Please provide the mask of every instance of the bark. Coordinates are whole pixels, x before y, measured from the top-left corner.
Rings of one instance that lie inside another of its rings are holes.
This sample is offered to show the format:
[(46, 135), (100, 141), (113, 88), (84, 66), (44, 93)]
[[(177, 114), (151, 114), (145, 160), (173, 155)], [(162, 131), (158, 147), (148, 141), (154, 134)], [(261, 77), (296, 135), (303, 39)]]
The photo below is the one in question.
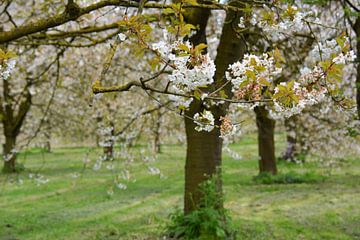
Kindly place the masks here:
[[(222, 140), (220, 134), (219, 127), (210, 132), (197, 132), (195, 129), (196, 125), (191, 119), (185, 118), (185, 122), (187, 145), (187, 152), (185, 170), (185, 185), (184, 208), (185, 215), (190, 212), (200, 203), (202, 198), (201, 194), (198, 190), (198, 186), (204, 181), (215, 174), (221, 175), (221, 168)], [(216, 66), (215, 81), (212, 87), (224, 85), (224, 74), (229, 64), (234, 62), (243, 57), (246, 46), (238, 37), (235, 31), (237, 25), (240, 18), (240, 13), (236, 13), (229, 11), (223, 29), (218, 50), (218, 54), (215, 61)], [(187, 19), (188, 22), (195, 25), (200, 25), (199, 31), (190, 39), (193, 44), (206, 43), (205, 30), (206, 25), (209, 15), (209, 10), (192, 10), (191, 17)], [(214, 106), (210, 109), (215, 118), (215, 124), (219, 126), (219, 117), (225, 115), (228, 108), (228, 104), (224, 104), (219, 106)], [(202, 112), (205, 107), (201, 101), (194, 100), (189, 109), (185, 114), (191, 117), (198, 112)], [(216, 184), (216, 189), (219, 195), (222, 196), (222, 184), (220, 175)], [(225, 90), (230, 97), (231, 95), (230, 84)], [(220, 201), (218, 208), (222, 208), (222, 202)]]
[(113, 148), (114, 148), (112, 143), (108, 146), (104, 147), (104, 154), (107, 161), (109, 161), (113, 159)]
[[(186, 214), (194, 210), (198, 206), (201, 199), (201, 195), (198, 189), (199, 184), (206, 180), (210, 176), (216, 172), (216, 167), (220, 165), (221, 156), (217, 156), (221, 150), (216, 153), (212, 152), (219, 147), (215, 142), (216, 134), (213, 136), (215, 132), (210, 133), (198, 132), (195, 129), (196, 125), (192, 119), (185, 118), (185, 124), (187, 144), (187, 148), (185, 168), (185, 182), (184, 205), (184, 213)], [(193, 45), (197, 45), (200, 43), (206, 43), (206, 36), (205, 31), (210, 12), (209, 10), (187, 10), (185, 16), (187, 22), (199, 27), (198, 31), (190, 40)], [(194, 100), (189, 109), (185, 114), (188, 116), (192, 116), (197, 112), (201, 112), (201, 102)]]
[[(211, 176), (217, 173), (220, 174), (222, 146), (222, 139), (219, 138), (220, 134), (218, 129), (213, 130), (212, 132), (198, 132), (195, 130), (196, 124), (190, 119), (185, 119), (187, 143), (187, 151), (185, 171), (185, 195), (184, 210), (185, 214), (190, 212), (196, 208), (200, 204), (202, 196), (198, 189), (199, 184), (200, 184)], [(216, 189), (220, 195), (222, 192), (222, 184), (218, 180)], [(193, 105), (190, 112), (196, 112), (197, 107), (200, 111), (200, 104)]]
[[(97, 133), (95, 138), (96, 144), (97, 147), (101, 147), (100, 141), (101, 143), (101, 138), (99, 133)], [(101, 116), (97, 116), (96, 119), (97, 126), (100, 126), (100, 124), (103, 120), (103, 117)]]
[(44, 147), (46, 152), (50, 153), (51, 151), (51, 143), (50, 134), (46, 134), (45, 138), (46, 137), (45, 147), (44, 145)]
[(264, 106), (259, 106), (255, 108), (256, 118), (256, 122), (258, 129), (258, 140), (259, 158), (260, 156), (259, 163), (259, 167), (260, 173), (268, 172), (275, 175), (277, 172), (276, 162), (275, 155), (274, 130), (275, 126), (275, 121), (268, 116), (268, 112)]
[(360, 17), (358, 17), (353, 27), (354, 30), (356, 34), (357, 40), (357, 69), (356, 86), (357, 93), (356, 97), (357, 103), (358, 119), (360, 119)]
[(45, 141), (45, 145), (44, 147), (47, 153), (48, 152), (50, 153), (52, 149), (51, 148), (51, 125), (49, 120), (48, 118), (45, 122), (46, 126), (44, 133)]
[(5, 143), (3, 146), (3, 154), (5, 158), (11, 157), (4, 162), (3, 172), (11, 173), (16, 171), (16, 153), (12, 153), (12, 151), (16, 146), (16, 140), (19, 134), (27, 114), (30, 109), (32, 101), (31, 95), (28, 89), (25, 89), (23, 93), (23, 100), (19, 104), (18, 110), (15, 112), (11, 99), (9, 81), (3, 81), (3, 97), (2, 101), (6, 102), (5, 107), (0, 106), (1, 108), (3, 129), (5, 138)]
[(295, 116), (285, 120), (285, 125), (286, 131), (287, 137), (286, 135), (287, 141), (287, 147), (282, 157), (282, 160), (294, 162), (295, 161), (296, 153), (296, 146), (297, 142), (296, 135), (296, 125)]
[[(105, 160), (108, 161), (113, 160), (114, 154), (114, 143), (113, 139), (109, 139), (108, 141), (108, 145), (103, 148), (103, 152), (105, 157)], [(113, 122), (110, 122), (110, 127), (112, 127), (111, 133), (111, 137), (115, 136), (115, 126)]]
[(154, 135), (154, 152), (157, 153), (161, 153), (161, 143), (160, 139), (161, 135), (160, 131), (161, 125), (161, 119), (162, 115), (159, 110), (156, 117), (157, 118), (156, 121)]
[(3, 172), (8, 173), (12, 173), (16, 172), (16, 154), (12, 152), (16, 145), (16, 138), (15, 136), (7, 135), (5, 137), (5, 144), (3, 144), (3, 153), (5, 160), (4, 165)]

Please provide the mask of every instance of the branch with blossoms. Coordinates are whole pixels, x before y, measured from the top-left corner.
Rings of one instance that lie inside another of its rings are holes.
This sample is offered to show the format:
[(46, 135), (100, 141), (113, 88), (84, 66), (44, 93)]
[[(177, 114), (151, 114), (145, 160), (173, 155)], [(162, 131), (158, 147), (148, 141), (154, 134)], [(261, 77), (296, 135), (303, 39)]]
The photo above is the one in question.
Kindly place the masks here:
[[(173, 14), (176, 20), (172, 21), (163, 32), (163, 40), (149, 44), (150, 39), (151, 27), (136, 16), (130, 18), (126, 17), (121, 24), (129, 29), (128, 35), (119, 35), (109, 52), (110, 60), (114, 53), (114, 46), (130, 38), (143, 51), (154, 55), (151, 64), (152, 69), (161, 69), (149, 78), (141, 78), (137, 81), (131, 81), (122, 85), (105, 87), (100, 83), (105, 76), (104, 72), (110, 65), (110, 61), (105, 61), (99, 80), (94, 81), (93, 88), (93, 94), (127, 91), (135, 86), (141, 88), (150, 96), (148, 91), (167, 95), (180, 113), (188, 109), (192, 101), (196, 99), (202, 102), (205, 109), (201, 112), (185, 117), (193, 120), (197, 124), (196, 131), (211, 131), (216, 127), (220, 127), (223, 132), (229, 132), (231, 123), (227, 117), (221, 117), (222, 126), (216, 126), (214, 117), (210, 110), (211, 106), (227, 103), (237, 103), (250, 108), (263, 104), (266, 105), (272, 117), (290, 117), (301, 112), (306, 106), (317, 104), (328, 96), (335, 100), (340, 93), (341, 71), (345, 62), (352, 62), (355, 57), (348, 40), (344, 33), (332, 42), (330, 47), (323, 49), (321, 43), (317, 42), (320, 59), (312, 69), (298, 77), (298, 79), (278, 84), (274, 81), (282, 72), (286, 62), (279, 49), (275, 49), (262, 55), (246, 54), (243, 60), (230, 65), (225, 76), (225, 83), (217, 89), (213, 89), (214, 85), (215, 64), (208, 54), (203, 53), (207, 46), (203, 43), (195, 46), (183, 39), (197, 28), (184, 22), (183, 11), (183, 3), (172, 4), (166, 11)], [(301, 12), (297, 7), (289, 5), (283, 9), (276, 5), (268, 7), (269, 9), (276, 8), (276, 13), (268, 13), (264, 10), (259, 10), (258, 14), (252, 14), (250, 21), (247, 14), (240, 19), (239, 29), (244, 28), (245, 21), (262, 28), (264, 32), (275, 34), (291, 28), (291, 32), (295, 34), (308, 26), (314, 39), (316, 38), (306, 17), (314, 18), (311, 14)], [(152, 87), (147, 83), (160, 77), (169, 66), (171, 69), (165, 89), (159, 89)], [(230, 83), (232, 90), (231, 98), (221, 89)], [(351, 105), (350, 101), (338, 101), (343, 107)]]

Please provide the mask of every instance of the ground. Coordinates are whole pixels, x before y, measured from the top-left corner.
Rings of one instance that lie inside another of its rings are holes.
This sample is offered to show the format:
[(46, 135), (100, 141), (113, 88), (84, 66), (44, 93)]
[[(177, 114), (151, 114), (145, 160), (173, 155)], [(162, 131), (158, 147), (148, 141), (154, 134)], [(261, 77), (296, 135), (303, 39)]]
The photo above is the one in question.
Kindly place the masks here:
[[(159, 239), (168, 215), (177, 206), (181, 207), (182, 201), (185, 146), (165, 145), (156, 162), (150, 164), (159, 168), (164, 176), (150, 175), (146, 165), (135, 159), (136, 163), (130, 169), (136, 181), (128, 183), (127, 190), (114, 189), (114, 193), (111, 197), (106, 193), (112, 185), (115, 174), (121, 163), (112, 171), (105, 168), (95, 172), (90, 169), (83, 169), (83, 160), (88, 150), (87, 148), (70, 148), (54, 149), (52, 153), (45, 153), (37, 149), (22, 153), (19, 159), (28, 169), (19, 175), (8, 176), (0, 175), (0, 240), (55, 239)], [(320, 166), (315, 163), (309, 163), (302, 166), (285, 163), (279, 163), (279, 171), (285, 173), (291, 171), (300, 173), (311, 172), (317, 175), (327, 177), (322, 181), (308, 184), (280, 184), (264, 185), (255, 183), (252, 179), (257, 173), (257, 149), (255, 136), (249, 136), (231, 147), (243, 156), (243, 160), (234, 160), (225, 153), (224, 160), (224, 186), (226, 197), (226, 206), (230, 211), (238, 232), (239, 239), (360, 239), (360, 157), (350, 157), (341, 163), (341, 168), (331, 169)], [(47, 184), (38, 184), (29, 178), (29, 172), (39, 173), (50, 180)], [(279, 154), (283, 146), (282, 139), (277, 147)], [(90, 158), (94, 161), (96, 153), (90, 152)], [(79, 177), (75, 177), (78, 173), (82, 173)], [(21, 185), (19, 179), (24, 180)]]

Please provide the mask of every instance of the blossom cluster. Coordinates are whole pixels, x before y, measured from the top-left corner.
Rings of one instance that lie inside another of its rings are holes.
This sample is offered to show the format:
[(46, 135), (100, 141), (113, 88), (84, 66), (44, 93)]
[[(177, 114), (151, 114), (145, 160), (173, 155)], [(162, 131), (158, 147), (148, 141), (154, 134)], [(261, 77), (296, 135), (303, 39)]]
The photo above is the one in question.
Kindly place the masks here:
[(226, 73), (226, 79), (232, 82), (233, 86), (232, 90), (234, 94), (237, 99), (256, 100), (260, 100), (262, 97), (262, 91), (264, 87), (268, 87), (272, 84), (275, 77), (279, 76), (282, 70), (281, 68), (277, 66), (275, 59), (267, 54), (265, 54), (258, 56), (251, 54), (246, 54), (242, 61), (235, 62), (234, 64), (230, 65), (228, 70)]
[(10, 76), (16, 64), (16, 60), (14, 59), (7, 59), (3, 61), (3, 64), (0, 64), (0, 75), (3, 80), (7, 80)]
[(200, 131), (204, 131), (211, 132), (214, 128), (214, 122), (215, 120), (213, 114), (212, 115), (211, 111), (205, 110), (201, 113), (196, 113), (193, 117), (194, 121), (197, 125), (195, 128), (195, 130)]
[(236, 126), (233, 124), (228, 116), (223, 116), (225, 117), (220, 117), (221, 124), (220, 127), (220, 137), (225, 138), (226, 136), (230, 136), (236, 133)]
[(284, 37), (284, 35), (278, 33), (284, 33), (289, 34), (297, 32), (303, 31), (306, 26), (305, 20), (309, 18), (314, 22), (318, 22), (320, 20), (314, 17), (315, 13), (311, 11), (307, 11), (304, 9), (299, 9), (298, 7), (290, 5), (284, 6), (274, 6), (270, 9), (267, 5), (258, 10), (254, 9), (252, 14), (245, 18), (241, 16), (239, 26), (241, 28), (246, 28), (245, 24), (247, 21), (251, 25), (259, 27), (267, 34), (273, 38), (278, 39)]
[(174, 43), (170, 44), (164, 41), (161, 41), (152, 45), (153, 49), (159, 51), (162, 57), (169, 60), (173, 63), (175, 69), (173, 70), (171, 75), (169, 76), (169, 80), (180, 90), (188, 92), (197, 88), (206, 86), (213, 83), (213, 77), (215, 73), (215, 65), (213, 61), (208, 54), (201, 54), (198, 56), (194, 56), (190, 54), (186, 49), (190, 49), (192, 47), (188, 41), (175, 41)]
[(327, 91), (326, 88), (319, 86), (310, 90), (303, 85), (298, 82), (293, 81), (289, 83), (282, 82), (275, 88), (274, 92), (274, 96), (280, 93), (282, 88), (286, 90), (286, 86), (291, 86), (290, 92), (293, 94), (288, 101), (281, 99), (282, 97), (278, 98), (274, 98), (273, 105), (268, 108), (270, 116), (274, 119), (284, 118), (282, 117), (288, 118), (292, 116), (300, 113), (304, 110), (306, 106), (310, 106), (319, 103), (325, 99)]
[[(213, 78), (216, 70), (214, 62), (210, 57), (209, 54), (203, 54), (202, 51), (207, 45), (196, 46), (192, 46), (189, 41), (178, 40), (173, 42), (169, 41), (169, 33), (164, 30), (164, 39), (156, 43), (152, 44), (151, 48), (158, 53), (160, 58), (168, 63), (168, 65), (172, 67), (172, 71), (168, 78), (171, 83), (169, 90), (174, 93), (182, 95), (191, 94), (194, 90), (205, 87), (213, 83)], [(181, 106), (185, 108), (189, 107), (190, 103), (192, 102), (192, 98), (186, 98), (174, 95), (169, 97), (177, 106)]]

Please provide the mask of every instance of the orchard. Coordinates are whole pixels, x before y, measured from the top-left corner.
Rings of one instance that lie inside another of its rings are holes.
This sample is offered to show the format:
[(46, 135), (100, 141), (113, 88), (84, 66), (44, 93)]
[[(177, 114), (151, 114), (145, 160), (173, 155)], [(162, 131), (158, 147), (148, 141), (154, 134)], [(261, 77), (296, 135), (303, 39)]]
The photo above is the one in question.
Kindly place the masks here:
[(37, 1), (5, 0), (0, 5), (0, 109), (2, 152), (2, 171), (0, 175), (0, 239), (355, 239), (360, 238), (360, 68), (360, 0), (252, 0), (212, 1), (190, 0), (159, 1), (145, 0), (97, 0)]

